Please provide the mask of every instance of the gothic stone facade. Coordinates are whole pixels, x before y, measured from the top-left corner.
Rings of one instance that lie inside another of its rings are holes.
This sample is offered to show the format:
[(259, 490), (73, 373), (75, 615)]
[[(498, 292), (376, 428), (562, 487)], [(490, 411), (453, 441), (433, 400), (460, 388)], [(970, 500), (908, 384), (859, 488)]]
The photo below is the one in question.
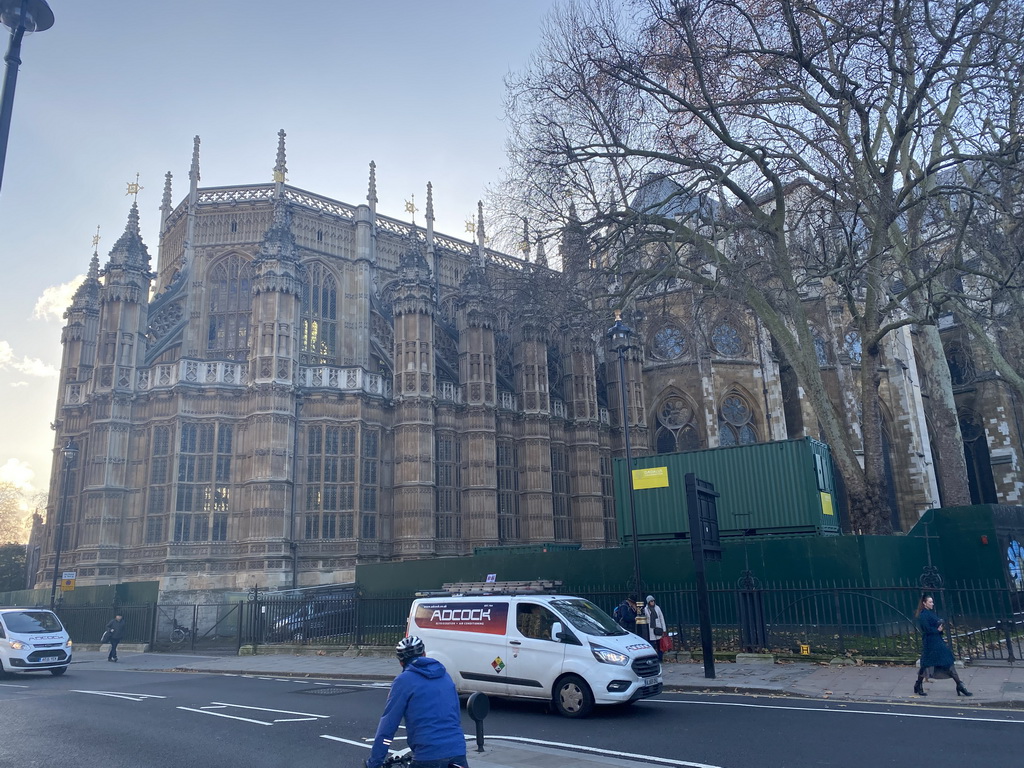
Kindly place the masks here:
[[(169, 173), (164, 193), (156, 271), (141, 238), (137, 207), (101, 271), (97, 254), (67, 313), (48, 520), (64, 517), (62, 570), (76, 570), (80, 585), (158, 579), (167, 591), (281, 588), (351, 581), (356, 563), (471, 554), (475, 547), (565, 542), (591, 549), (617, 545), (610, 462), (623, 452), (617, 358), (607, 348), (604, 330), (546, 321), (496, 300), (491, 286), (546, 272), (543, 253), (521, 259), (486, 249), (481, 211), (474, 243), (434, 233), (430, 190), (424, 228), (377, 214), (373, 166), (366, 204), (350, 206), (285, 185), (283, 135), (273, 184), (201, 189), (196, 141), (188, 197), (172, 208)], [(733, 306), (697, 301), (680, 286), (638, 302), (631, 316), (637, 342), (626, 354), (628, 421), (637, 455), (816, 435), (815, 418), (772, 352), (771, 340), (755, 318)], [(891, 364), (882, 387), (894, 504), (904, 530), (937, 501), (911, 335), (898, 333), (887, 351)], [(822, 305), (820, 360), (840, 401), (854, 407), (852, 377), (859, 353), (837, 313)], [(54, 526), (45, 526), (36, 583), (48, 585), (54, 562)], [(58, 449), (72, 438), (80, 449), (76, 462), (65, 465)]]

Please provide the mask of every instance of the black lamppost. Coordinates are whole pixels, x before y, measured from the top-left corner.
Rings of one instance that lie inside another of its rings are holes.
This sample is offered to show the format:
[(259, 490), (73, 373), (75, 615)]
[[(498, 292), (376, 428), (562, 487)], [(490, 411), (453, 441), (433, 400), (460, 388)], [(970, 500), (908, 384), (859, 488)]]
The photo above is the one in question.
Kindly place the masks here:
[(21, 43), (24, 36), (36, 31), (44, 31), (53, 26), (54, 16), (45, 0), (0, 0), (0, 23), (12, 30), (8, 49), (5, 59), (5, 76), (0, 104), (0, 185), (2, 185), (4, 167), (11, 123), (15, 90), (20, 59)]
[[(616, 311), (614, 325), (607, 331), (607, 337), (618, 355), (619, 375), (619, 388), (621, 400), (621, 417), (627, 466), (626, 473), (628, 488), (629, 508), (632, 531), (632, 542), (634, 562), (634, 574), (635, 588), (639, 601), (643, 599), (643, 588), (638, 541), (634, 486), (632, 472), (632, 454), (629, 430), (629, 426), (625, 354), (630, 345), (632, 329), (621, 320), (621, 311)], [(641, 614), (640, 602), (638, 606), (638, 616)]]
[(69, 438), (62, 451), (64, 459), (61, 504), (57, 517), (57, 524), (55, 534), (55, 556), (51, 590), (50, 609), (54, 610), (56, 603), (57, 586), (60, 573), (60, 562), (63, 540), (63, 529), (70, 491), (71, 472), (79, 450), (73, 439)]

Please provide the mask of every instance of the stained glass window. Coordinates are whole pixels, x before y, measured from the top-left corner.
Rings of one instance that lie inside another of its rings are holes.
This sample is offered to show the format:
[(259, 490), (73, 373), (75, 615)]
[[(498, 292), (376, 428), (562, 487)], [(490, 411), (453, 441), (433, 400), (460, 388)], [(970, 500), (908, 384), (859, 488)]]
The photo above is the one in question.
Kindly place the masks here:
[(728, 357), (735, 357), (740, 355), (743, 350), (743, 344), (741, 335), (738, 329), (732, 324), (728, 322), (722, 322), (715, 326), (712, 332), (711, 340), (714, 348), (719, 354)]

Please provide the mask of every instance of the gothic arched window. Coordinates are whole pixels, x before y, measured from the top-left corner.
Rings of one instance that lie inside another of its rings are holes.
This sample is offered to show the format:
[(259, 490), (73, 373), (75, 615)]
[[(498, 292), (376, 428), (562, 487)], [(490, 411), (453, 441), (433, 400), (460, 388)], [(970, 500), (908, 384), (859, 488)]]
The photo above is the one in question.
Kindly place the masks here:
[(237, 360), (246, 360), (248, 353), (249, 328), (251, 315), (251, 298), (252, 270), (251, 263), (237, 254), (232, 254), (216, 263), (209, 271), (209, 305), (208, 350), (213, 357)]
[(951, 378), (951, 383), (955, 386), (961, 386), (971, 383), (975, 377), (974, 362), (968, 350), (958, 343), (953, 343), (947, 350), (946, 356)]
[(303, 287), (303, 301), (300, 334), (300, 363), (304, 365), (334, 364), (337, 351), (338, 292), (336, 280), (329, 270), (319, 263), (313, 263), (308, 269), (306, 282)]
[(991, 461), (984, 421), (978, 413), (966, 408), (959, 408), (958, 414), (967, 466), (968, 481), (972, 504), (988, 504), (997, 503), (998, 499), (992, 472)]
[(673, 396), (666, 399), (657, 412), (656, 452), (659, 454), (698, 450), (701, 446), (696, 424), (695, 411), (683, 397)]
[(719, 441), (721, 446), (729, 446), (751, 444), (758, 443), (757, 434), (753, 426), (753, 413), (748, 403), (740, 395), (732, 394), (725, 398), (719, 410)]

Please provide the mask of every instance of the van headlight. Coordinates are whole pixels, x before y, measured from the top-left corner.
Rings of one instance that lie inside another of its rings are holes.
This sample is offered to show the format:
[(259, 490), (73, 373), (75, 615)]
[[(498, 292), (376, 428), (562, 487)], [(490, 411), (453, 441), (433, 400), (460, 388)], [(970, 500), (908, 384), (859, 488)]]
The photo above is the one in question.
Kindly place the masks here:
[(621, 652), (605, 647), (591, 644), (590, 648), (594, 656), (599, 662), (624, 666), (629, 662), (629, 656)]
[(9, 644), (12, 650), (18, 650), (31, 649), (31, 646), (19, 640), (10, 640)]
[(70, 648), (73, 647), (74, 644), (72, 640), (70, 639), (69, 639), (66, 644), (66, 647)]

